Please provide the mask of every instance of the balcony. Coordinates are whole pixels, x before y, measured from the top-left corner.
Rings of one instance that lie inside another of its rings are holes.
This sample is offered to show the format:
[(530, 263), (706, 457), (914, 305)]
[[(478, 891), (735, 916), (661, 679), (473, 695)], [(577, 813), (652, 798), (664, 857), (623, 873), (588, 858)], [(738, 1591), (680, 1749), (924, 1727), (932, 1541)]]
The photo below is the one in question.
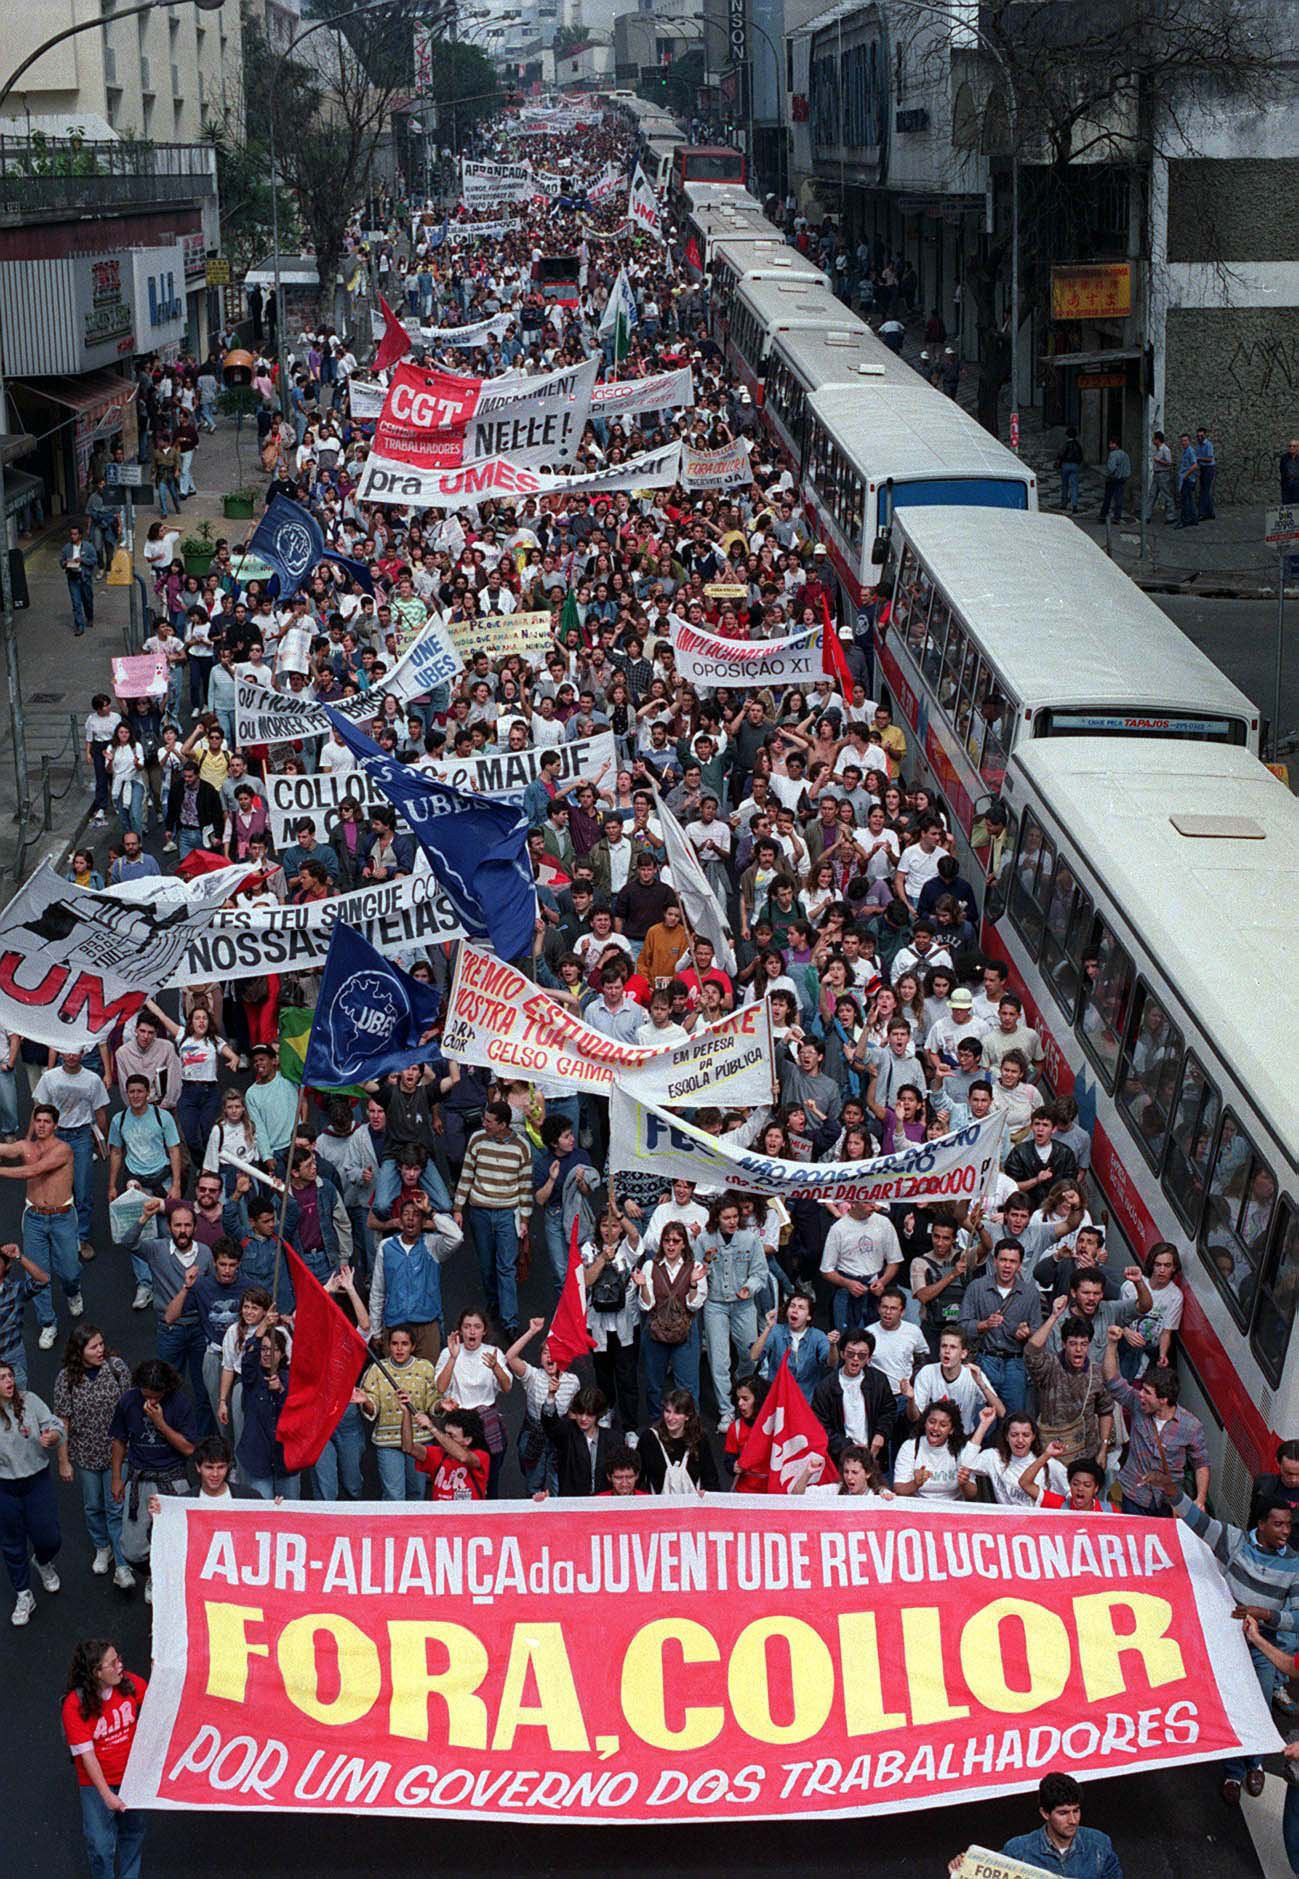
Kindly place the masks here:
[(182, 203), (190, 204), (216, 196), (216, 152), (207, 144), (157, 144), (137, 141), (99, 142), (33, 136), (0, 136), (0, 225), (9, 226), (88, 217)]

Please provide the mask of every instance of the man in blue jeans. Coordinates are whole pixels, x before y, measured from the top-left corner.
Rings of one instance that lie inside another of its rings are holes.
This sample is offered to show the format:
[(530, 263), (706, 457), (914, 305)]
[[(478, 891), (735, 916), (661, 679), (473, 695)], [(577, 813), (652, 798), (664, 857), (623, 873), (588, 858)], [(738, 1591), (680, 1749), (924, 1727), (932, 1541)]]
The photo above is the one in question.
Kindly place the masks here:
[(992, 1271), (978, 1277), (967, 1287), (961, 1302), (960, 1327), (979, 1354), (979, 1365), (987, 1381), (1011, 1414), (1026, 1409), (1027, 1387), (1023, 1350), (1028, 1339), (1043, 1322), (1040, 1288), (1022, 1274), (1023, 1252), (1018, 1241), (1005, 1237), (993, 1248)]
[[(15, 1166), (0, 1165), (0, 1177), (23, 1180), (28, 1184), (22, 1224), (22, 1243), (25, 1257), (60, 1281), (71, 1318), (79, 1318), (83, 1312), (77, 1219), (73, 1195), (74, 1166), (73, 1149), (56, 1135), (58, 1116), (53, 1105), (41, 1103), (33, 1107), (31, 1140), (0, 1145), (0, 1163), (13, 1162)], [(51, 1288), (43, 1288), (33, 1295), (37, 1318), (42, 1327), (38, 1341), (41, 1350), (51, 1349), (56, 1339), (56, 1323)]]
[(82, 1051), (62, 1051), (59, 1065), (43, 1071), (32, 1094), (36, 1103), (53, 1105), (58, 1115), (57, 1135), (72, 1148), (74, 1160), (74, 1190), (81, 1257), (88, 1260), (95, 1256), (91, 1242), (95, 1127), (105, 1139), (108, 1130), (109, 1094), (100, 1075), (84, 1065)]
[(521, 1250), (527, 1246), (532, 1203), (531, 1152), (512, 1128), (512, 1115), (508, 1104), (496, 1102), (485, 1106), (482, 1128), (470, 1138), (457, 1186), (452, 1217), (457, 1226), (463, 1226), (465, 1209), (484, 1290), (491, 1312), (498, 1320), (507, 1343), (518, 1335), (517, 1267)]
[(60, 552), (59, 563), (65, 574), (73, 620), (74, 636), (81, 636), (94, 622), (94, 597), (93, 578), (100, 561), (93, 543), (83, 538), (80, 528), (73, 526), (69, 531), (69, 539)]

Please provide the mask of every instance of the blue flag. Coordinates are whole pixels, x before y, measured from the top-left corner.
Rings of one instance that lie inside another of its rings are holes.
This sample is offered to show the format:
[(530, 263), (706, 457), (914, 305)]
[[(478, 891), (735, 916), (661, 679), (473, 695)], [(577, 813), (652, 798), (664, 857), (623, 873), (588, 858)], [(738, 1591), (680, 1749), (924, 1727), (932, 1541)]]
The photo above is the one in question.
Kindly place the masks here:
[(358, 760), (359, 767), (407, 821), (470, 939), (488, 939), (499, 957), (510, 961), (531, 949), (537, 915), (536, 885), (527, 848), (528, 821), (519, 806), (464, 793), (390, 757), (330, 705), (322, 706), (330, 722)]
[(433, 1054), (425, 1035), (437, 1020), (441, 1000), (436, 989), (415, 979), (382, 956), (356, 931), (340, 921), (332, 930), (302, 1072), (303, 1083), (328, 1088), (380, 1077)]
[(286, 599), (294, 593), (322, 559), (337, 563), (367, 592), (373, 594), (373, 582), (368, 566), (363, 562), (344, 556), (327, 545), (319, 522), (305, 507), (282, 495), (276, 495), (252, 537), (247, 551), (258, 556), (275, 570), (280, 598)]

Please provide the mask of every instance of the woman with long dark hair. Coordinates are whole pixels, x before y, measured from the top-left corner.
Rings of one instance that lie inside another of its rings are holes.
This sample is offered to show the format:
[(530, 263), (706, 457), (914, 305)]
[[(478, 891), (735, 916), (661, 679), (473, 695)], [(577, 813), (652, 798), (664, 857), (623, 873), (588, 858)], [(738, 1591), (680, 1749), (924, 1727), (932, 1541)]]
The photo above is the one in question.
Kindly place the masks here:
[(653, 1495), (688, 1496), (718, 1491), (720, 1484), (711, 1448), (704, 1434), (695, 1398), (688, 1390), (674, 1389), (664, 1395), (660, 1417), (641, 1434), (638, 1451), (642, 1464), (644, 1485)]
[(66, 1429), (58, 1448), (58, 1470), (61, 1481), (79, 1480), (86, 1526), (94, 1549), (91, 1571), (99, 1576), (114, 1571), (114, 1584), (123, 1590), (131, 1590), (136, 1582), (121, 1546), (122, 1506), (111, 1494), (111, 1450), (109, 1430), (117, 1404), (130, 1385), (130, 1371), (121, 1357), (109, 1351), (103, 1333), (97, 1326), (83, 1322), (73, 1328), (53, 1390), (53, 1410)]
[(127, 1808), (119, 1794), (147, 1685), (143, 1678), (127, 1672), (115, 1643), (105, 1638), (91, 1638), (77, 1645), (70, 1664), (61, 1715), (64, 1734), (76, 1768), (88, 1862), (94, 1879), (139, 1879), (146, 1821), (144, 1812)]
[(62, 1543), (56, 1498), (50, 1471), (51, 1453), (65, 1436), (64, 1427), (40, 1397), (19, 1389), (15, 1371), (11, 1363), (0, 1362), (0, 1547), (16, 1599), (11, 1621), (16, 1627), (28, 1624), (36, 1605), (31, 1589), (29, 1554), (35, 1555), (37, 1572), (47, 1593), (58, 1592), (61, 1582), (53, 1563)]

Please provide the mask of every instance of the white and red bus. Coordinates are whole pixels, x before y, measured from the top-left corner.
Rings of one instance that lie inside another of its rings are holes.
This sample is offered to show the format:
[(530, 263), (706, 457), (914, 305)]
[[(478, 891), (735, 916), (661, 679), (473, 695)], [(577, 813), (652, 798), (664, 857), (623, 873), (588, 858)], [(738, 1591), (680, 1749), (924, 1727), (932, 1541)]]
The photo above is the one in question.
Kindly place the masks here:
[(826, 547), (852, 615), (878, 583), (893, 516), (913, 507), (974, 507), (984, 512), (1000, 509), (1035, 510), (1037, 505), (1037, 478), (1018, 457), (987, 432), (955, 402), (926, 385), (913, 372), (910, 383), (865, 381), (845, 387), (829, 386), (807, 395), (803, 489), (809, 521)]
[(1112, 1270), (1160, 1240), (1176, 1245), (1183, 1263), (1183, 1400), (1207, 1426), (1216, 1500), (1244, 1519), (1252, 1475), (1273, 1468), (1276, 1442), (1293, 1437), (1299, 1405), (1299, 1344), (1292, 1335), (1299, 1292), (1299, 1093), (1291, 1061), (1296, 995), (1295, 907), (1299, 904), (1299, 801), (1241, 744), (1158, 737), (1045, 736), (1020, 742), (1010, 755), (1002, 789), (1016, 820), (983, 936), (989, 952), (1004, 961), (1044, 1045), (1043, 1085), (1074, 1097), (1092, 1138), (1092, 1203), (1105, 1218)]
[(773, 338), (767, 365), (763, 411), (766, 425), (789, 467), (801, 478), (807, 453), (807, 400), (812, 393), (833, 386), (847, 389), (869, 381), (912, 388), (920, 383), (913, 369), (881, 341), (848, 308), (842, 308), (835, 326), (810, 330), (799, 328), (779, 331)]
[(828, 288), (793, 279), (742, 281), (734, 295), (724, 349), (728, 362), (759, 405), (763, 402), (765, 377), (770, 349), (778, 332), (798, 331), (817, 332), (835, 324), (847, 312)]
[(829, 277), (787, 245), (749, 228), (725, 228), (713, 237), (704, 261), (710, 269), (709, 324), (714, 337), (720, 340), (727, 329), (741, 285), (749, 281), (777, 281), (830, 291)]
[(908, 507), (899, 503), (892, 524), (873, 636), (877, 673), (912, 748), (918, 778), (935, 788), (947, 806), (963, 870), (973, 882), (981, 876), (985, 833), (980, 811), (1001, 790), (1009, 756), (1028, 740), (1061, 737), (1165, 739), (1233, 745), (1257, 754), (1261, 720), (1250, 701), (1068, 517), (1002, 509)]

